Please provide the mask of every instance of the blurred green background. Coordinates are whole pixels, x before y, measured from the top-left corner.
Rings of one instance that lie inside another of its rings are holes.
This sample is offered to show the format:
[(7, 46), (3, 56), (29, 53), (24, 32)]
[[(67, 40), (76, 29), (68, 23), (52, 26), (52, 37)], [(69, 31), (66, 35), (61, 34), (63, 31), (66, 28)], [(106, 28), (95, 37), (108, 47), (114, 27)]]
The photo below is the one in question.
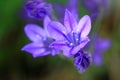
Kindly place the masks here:
[[(40, 23), (37, 21), (27, 20), (23, 14), (25, 13), (24, 9), (24, 5), (26, 1), (18, 0), (0, 0), (0, 80), (120, 80), (120, 4), (119, 6), (120, 1), (118, 0), (110, 0), (111, 6), (110, 4), (110, 9), (107, 16), (102, 16), (100, 23), (102, 25), (96, 25), (100, 27), (100, 28), (99, 32), (100, 36), (110, 38), (112, 42), (112, 45), (110, 49), (105, 52), (104, 57), (104, 62), (102, 66), (98, 67), (94, 65), (90, 66), (86, 72), (81, 74), (77, 70), (74, 66), (72, 60), (64, 57), (59, 56), (53, 56), (55, 57), (49, 56), (41, 57), (37, 58), (33, 58), (29, 53), (26, 53), (22, 51), (21, 50), (22, 47), (29, 42), (30, 42), (24, 33), (24, 26), (29, 23)], [(85, 15), (86, 14), (86, 10), (80, 5), (81, 6), (79, 10), (81, 15)], [(60, 2), (60, 3), (65, 4), (66, 0), (58, 0), (57, 2)], [(57, 0), (49, 0), (52, 4), (56, 3), (56, 1)]]

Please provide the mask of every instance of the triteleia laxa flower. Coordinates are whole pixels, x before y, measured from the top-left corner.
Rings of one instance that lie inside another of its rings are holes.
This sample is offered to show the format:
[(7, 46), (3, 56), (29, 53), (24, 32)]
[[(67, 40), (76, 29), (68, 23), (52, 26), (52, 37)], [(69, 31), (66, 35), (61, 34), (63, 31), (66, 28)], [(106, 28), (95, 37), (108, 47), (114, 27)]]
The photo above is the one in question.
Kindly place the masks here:
[(54, 21), (50, 22), (49, 26), (47, 26), (47, 29), (50, 34), (51, 35), (53, 36), (50, 36), (56, 40), (57, 41), (54, 41), (51, 45), (51, 46), (63, 51), (63, 55), (67, 57), (69, 57), (75, 54), (89, 42), (89, 40), (88, 35), (91, 29), (91, 21), (89, 16), (87, 15), (86, 15), (80, 19), (80, 20), (77, 25), (77, 22), (74, 16), (71, 12), (66, 9), (64, 19), (64, 25), (63, 25), (59, 22), (58, 21)]
[(78, 5), (79, 1), (78, 3), (79, 0), (73, 0), (75, 1), (71, 0), (68, 0), (67, 7), (69, 11), (73, 14), (76, 19), (78, 19), (78, 13), (77, 15), (78, 10), (76, 9), (78, 9)]
[(47, 15), (51, 16), (52, 14), (52, 5), (48, 3), (41, 0), (31, 0), (27, 2), (25, 6), (25, 10), (26, 10), (29, 16), (29, 17), (34, 18), (40, 20), (42, 19)]
[(57, 54), (58, 54), (58, 50), (55, 49), (48, 46), (55, 40), (53, 39), (52, 39), (46, 29), (46, 25), (47, 26), (49, 22), (51, 22), (50, 18), (47, 16), (46, 16), (44, 20), (44, 24), (45, 30), (38, 26), (39, 25), (31, 24), (27, 24), (24, 29), (27, 36), (32, 42), (26, 45), (22, 48), (22, 50), (30, 53), (30, 55), (31, 53), (33, 57), (45, 56), (49, 54), (53, 55), (53, 56)]
[(92, 61), (92, 58), (90, 54), (86, 52), (82, 51), (77, 52), (74, 56), (74, 65), (78, 70), (78, 71), (82, 73), (83, 72), (85, 72), (87, 68), (91, 65)]
[(103, 10), (105, 14), (106, 14), (109, 9), (109, 0), (88, 0), (90, 1), (86, 0), (82, 0), (82, 3), (87, 10), (91, 13), (91, 16), (92, 20), (93, 20), (98, 17), (99, 13), (100, 15), (100, 10)]
[(77, 19), (78, 19), (77, 8), (78, 8), (77, 3), (78, 5), (78, 0), (73, 0), (75, 1), (71, 0), (67, 0), (67, 4), (66, 5), (60, 4), (57, 3), (55, 8), (56, 8), (57, 13), (58, 12), (60, 20), (62, 21), (60, 22), (63, 22), (63, 18), (66, 7), (73, 15), (74, 13), (74, 17)]
[(101, 66), (103, 63), (103, 53), (109, 48), (110, 48), (111, 43), (109, 39), (104, 39), (97, 37), (96, 39), (95, 37), (94, 44), (94, 49), (93, 56), (94, 62), (96, 66)]

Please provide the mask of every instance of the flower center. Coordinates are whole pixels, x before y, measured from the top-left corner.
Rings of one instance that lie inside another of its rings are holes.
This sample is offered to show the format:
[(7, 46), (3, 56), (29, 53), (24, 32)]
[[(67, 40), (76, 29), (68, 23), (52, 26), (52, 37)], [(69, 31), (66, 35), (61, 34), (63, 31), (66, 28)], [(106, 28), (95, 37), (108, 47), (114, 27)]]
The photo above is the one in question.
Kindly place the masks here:
[(54, 41), (54, 39), (47, 37), (44, 41), (43, 39), (44, 47), (46, 47), (47, 50), (52, 50), (52, 48), (48, 46)]
[(74, 32), (71, 34), (72, 33), (67, 34), (67, 37), (68, 43), (67, 43), (69, 47), (71, 47), (78, 46), (80, 42), (80, 34)]

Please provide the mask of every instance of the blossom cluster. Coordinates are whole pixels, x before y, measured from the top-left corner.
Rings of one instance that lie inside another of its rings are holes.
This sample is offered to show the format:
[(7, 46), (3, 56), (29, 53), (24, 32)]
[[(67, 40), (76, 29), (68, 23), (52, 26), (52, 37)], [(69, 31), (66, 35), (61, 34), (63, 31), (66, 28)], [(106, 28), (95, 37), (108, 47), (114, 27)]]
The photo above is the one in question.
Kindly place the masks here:
[(69, 0), (69, 5), (67, 6), (71, 7), (69, 9), (65, 9), (64, 18), (62, 22), (55, 20), (51, 18), (51, 15), (53, 15), (52, 10), (52, 5), (49, 3), (45, 2), (41, 0), (35, 0), (31, 1), (27, 1), (29, 2), (25, 5), (25, 8), (27, 12), (29, 17), (35, 18), (39, 20), (42, 19), (43, 21), (44, 28), (35, 24), (27, 24), (24, 29), (26, 35), (31, 41), (31, 42), (25, 45), (22, 49), (22, 50), (31, 54), (34, 58), (42, 56), (50, 55), (54, 56), (58, 54), (59, 54), (60, 51), (62, 51), (62, 55), (68, 58), (72, 57), (74, 61), (74, 65), (79, 71), (80, 72), (85, 72), (87, 68), (91, 65), (92, 61), (92, 57), (91, 54), (83, 50), (83, 49), (87, 44), (90, 40), (88, 36), (91, 30), (91, 20), (89, 16), (87, 15), (84, 16), (79, 20), (78, 21), (77, 10), (75, 7), (76, 2), (77, 4), (77, 0), (74, 1), (76, 1), (73, 6), (72, 4), (72, 0)]

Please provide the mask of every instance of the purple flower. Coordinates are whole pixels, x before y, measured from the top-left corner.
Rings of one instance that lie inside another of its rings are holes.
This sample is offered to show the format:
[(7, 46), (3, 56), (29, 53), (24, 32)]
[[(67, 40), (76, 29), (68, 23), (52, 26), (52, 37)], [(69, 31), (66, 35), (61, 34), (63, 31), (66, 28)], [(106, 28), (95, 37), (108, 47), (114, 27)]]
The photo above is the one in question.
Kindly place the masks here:
[(111, 43), (109, 39), (105, 39), (99, 38), (97, 37), (94, 41), (94, 49), (93, 56), (95, 65), (99, 66), (102, 65), (103, 61), (103, 53), (109, 48)]
[(65, 5), (56, 3), (58, 4), (54, 5), (57, 7), (55, 7), (59, 15), (61, 21), (62, 23), (64, 14), (66, 7), (73, 15), (74, 13), (74, 17), (77, 19), (78, 19), (77, 8), (78, 0), (73, 0), (75, 1), (71, 0), (67, 0), (67, 4)]
[(99, 11), (99, 2), (98, 1), (100, 0), (88, 0), (90, 1), (86, 0), (82, 0), (82, 2), (84, 6), (89, 12), (94, 13), (95, 13)]
[(44, 20), (44, 24), (45, 30), (38, 26), (39, 25), (31, 24), (27, 24), (24, 29), (27, 36), (32, 42), (26, 45), (22, 48), (22, 50), (30, 53), (30, 55), (31, 53), (33, 57), (45, 56), (51, 53), (52, 56), (53, 54), (53, 56), (57, 54), (58, 54), (58, 50), (55, 49), (48, 46), (55, 40), (51, 38), (47, 30), (46, 31), (46, 27), (47, 27), (49, 22), (51, 22), (50, 18), (47, 16), (46, 16)]
[(76, 0), (72, 1), (74, 0), (68, 0), (68, 2), (67, 7), (69, 11), (73, 14), (76, 19), (78, 19), (77, 9), (78, 7), (78, 2), (79, 4), (78, 0)]
[(107, 0), (82, 0), (82, 2), (84, 6), (91, 14), (91, 16), (92, 20), (93, 20), (98, 17), (98, 16), (100, 13), (101, 8), (106, 14), (106, 11), (108, 11), (109, 3), (109, 1)]
[(31, 0), (30, 2), (29, 0), (25, 6), (25, 8), (29, 16), (29, 17), (41, 20), (42, 19), (47, 15), (51, 16), (52, 12), (52, 5), (48, 3), (44, 2), (41, 0)]
[(86, 52), (80, 51), (74, 55), (74, 65), (79, 71), (80, 72), (85, 72), (87, 68), (91, 65), (92, 61), (92, 58), (90, 54)]
[(59, 22), (58, 21), (54, 21), (50, 22), (49, 26), (47, 26), (47, 29), (50, 34), (51, 35), (53, 36), (50, 36), (56, 40), (57, 41), (54, 41), (51, 45), (51, 46), (63, 51), (63, 55), (67, 57), (69, 57), (75, 54), (89, 42), (89, 38), (87, 37), (91, 29), (91, 21), (89, 16), (87, 15), (86, 15), (80, 19), (79, 23), (77, 25), (77, 22), (73, 14), (66, 9), (64, 19), (64, 26)]

